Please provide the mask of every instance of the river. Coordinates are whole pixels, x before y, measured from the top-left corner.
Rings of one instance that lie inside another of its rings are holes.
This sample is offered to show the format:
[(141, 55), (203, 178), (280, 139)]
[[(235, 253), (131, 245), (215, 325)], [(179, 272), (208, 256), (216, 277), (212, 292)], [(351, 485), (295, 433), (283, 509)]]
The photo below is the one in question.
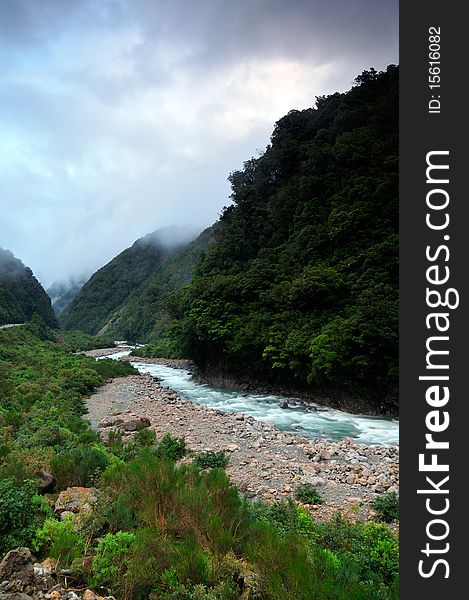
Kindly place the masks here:
[[(279, 429), (298, 434), (311, 439), (322, 438), (337, 440), (349, 437), (362, 444), (399, 445), (399, 424), (397, 419), (352, 414), (295, 399), (287, 399), (288, 407), (283, 407), (286, 399), (282, 396), (262, 394), (243, 394), (239, 392), (216, 388), (195, 381), (187, 370), (168, 367), (163, 365), (132, 361), (133, 366), (141, 373), (157, 377), (163, 385), (174, 390), (182, 397), (196, 403), (227, 412), (241, 412), (262, 421), (272, 422)], [(129, 351), (123, 351), (109, 356), (116, 359), (128, 355)]]

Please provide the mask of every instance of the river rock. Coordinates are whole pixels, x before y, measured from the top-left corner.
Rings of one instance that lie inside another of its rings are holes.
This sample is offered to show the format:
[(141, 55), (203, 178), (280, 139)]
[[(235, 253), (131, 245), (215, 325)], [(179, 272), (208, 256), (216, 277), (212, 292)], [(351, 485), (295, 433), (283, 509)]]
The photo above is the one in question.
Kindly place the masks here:
[(327, 483), (325, 479), (320, 477), (312, 477), (307, 481), (310, 483), (314, 486), (323, 486)]
[(122, 426), (125, 431), (137, 431), (141, 429), (150, 427), (151, 423), (147, 417), (137, 417), (129, 420), (123, 423)]

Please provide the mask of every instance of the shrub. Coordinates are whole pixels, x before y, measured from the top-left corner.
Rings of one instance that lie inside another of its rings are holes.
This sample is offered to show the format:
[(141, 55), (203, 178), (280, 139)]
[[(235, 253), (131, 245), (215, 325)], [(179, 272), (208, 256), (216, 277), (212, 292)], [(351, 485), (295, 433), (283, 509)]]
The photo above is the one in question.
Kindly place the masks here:
[(369, 573), (380, 573), (386, 582), (391, 582), (397, 577), (399, 570), (399, 548), (397, 539), (385, 524), (368, 523), (363, 526), (363, 536), (360, 548), (364, 565), (369, 569)]
[(315, 530), (315, 524), (312, 518), (304, 508), (295, 504), (290, 498), (285, 501), (268, 504), (261, 501), (249, 502), (245, 502), (245, 509), (251, 521), (267, 524), (275, 528), (280, 535), (295, 532), (307, 538), (313, 538)]
[(120, 531), (114, 534), (110, 532), (100, 540), (93, 559), (91, 585), (104, 587), (114, 591), (118, 580), (122, 579), (126, 572), (129, 562), (129, 552), (135, 540), (135, 533)]
[(316, 489), (311, 483), (305, 483), (298, 486), (295, 491), (295, 498), (299, 501), (306, 504), (323, 504), (323, 498)]
[(43, 555), (46, 553), (53, 558), (63, 567), (70, 567), (74, 560), (84, 556), (85, 552), (85, 538), (76, 528), (71, 519), (67, 519), (60, 521), (53, 518), (48, 518), (40, 529), (36, 533), (33, 542), (33, 549)]
[(131, 374), (135, 374), (136, 370), (130, 362), (110, 359), (101, 359), (101, 360), (89, 362), (92, 369), (97, 372), (99, 376), (103, 379), (125, 376)]
[(37, 527), (51, 511), (46, 500), (37, 494), (35, 482), (31, 481), (19, 482), (14, 478), (0, 480), (0, 556), (12, 549), (17, 547), (30, 545)]
[(193, 461), (196, 467), (203, 469), (213, 469), (218, 468), (223, 469), (227, 466), (229, 462), (229, 458), (227, 454), (223, 451), (215, 452), (217, 451), (209, 451), (197, 453)]
[(176, 461), (183, 457), (187, 453), (185, 441), (183, 437), (179, 437), (181, 438), (171, 436), (169, 433), (165, 433), (159, 441), (156, 446), (156, 452), (158, 456), (171, 460)]
[(316, 524), (315, 540), (319, 547), (326, 548), (335, 553), (343, 564), (343, 571), (355, 574), (356, 579), (362, 581), (372, 580), (377, 586), (382, 583), (393, 586), (398, 577), (399, 555), (399, 549), (398, 540), (387, 525), (375, 523), (351, 523), (339, 514), (329, 521)]
[(391, 492), (378, 497), (374, 501), (372, 505), (378, 515), (379, 520), (389, 523), (399, 518), (399, 497), (395, 492)]
[(293, 534), (288, 534), (283, 537), (278, 536), (274, 528), (268, 525), (259, 525), (248, 547), (248, 555), (251, 562), (257, 565), (261, 578), (262, 596), (274, 600), (283, 600), (287, 598), (298, 600), (310, 600), (317, 597), (317, 576), (308, 557), (308, 553), (301, 539)]
[(110, 463), (109, 457), (101, 450), (88, 446), (83, 446), (65, 450), (58, 454), (51, 460), (50, 467), (52, 474), (56, 477), (58, 488), (63, 489), (69, 486), (88, 486), (94, 483), (94, 479), (108, 467)]

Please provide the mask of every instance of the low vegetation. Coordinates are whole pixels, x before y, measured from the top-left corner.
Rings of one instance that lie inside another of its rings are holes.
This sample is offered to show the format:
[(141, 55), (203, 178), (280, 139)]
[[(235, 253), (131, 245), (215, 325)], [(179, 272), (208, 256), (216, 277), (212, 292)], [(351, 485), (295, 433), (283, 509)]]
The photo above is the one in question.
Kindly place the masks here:
[(373, 507), (377, 513), (378, 519), (384, 522), (389, 523), (399, 519), (399, 498), (396, 492), (390, 492), (376, 498), (373, 504)]

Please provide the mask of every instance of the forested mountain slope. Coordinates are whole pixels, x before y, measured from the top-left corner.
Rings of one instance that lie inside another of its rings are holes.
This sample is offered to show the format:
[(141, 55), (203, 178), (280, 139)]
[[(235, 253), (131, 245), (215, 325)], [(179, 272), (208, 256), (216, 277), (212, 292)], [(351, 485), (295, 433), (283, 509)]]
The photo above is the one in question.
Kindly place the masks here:
[(115, 316), (105, 327), (105, 333), (116, 338), (122, 338), (139, 342), (153, 342), (165, 338), (172, 323), (166, 304), (168, 296), (191, 282), (194, 268), (200, 258), (215, 238), (216, 226), (212, 226), (203, 231), (197, 238), (186, 247), (169, 258), (162, 268), (156, 271), (137, 288), (133, 291)]
[(154, 233), (138, 240), (129, 248), (125, 250), (96, 272), (81, 289), (72, 301), (65, 309), (60, 318), (61, 325), (66, 329), (80, 329), (91, 334), (96, 334), (112, 317), (116, 309), (120, 308), (130, 294), (134, 290), (153, 273), (162, 267), (168, 257), (175, 250), (164, 250)]
[[(60, 316), (60, 323), (66, 329), (79, 329), (91, 334), (96, 334), (112, 320), (131, 294), (135, 290), (151, 276), (160, 271), (169, 259), (187, 246), (188, 242), (186, 228), (173, 227), (159, 230), (139, 239), (129, 248), (125, 250), (96, 272), (84, 285)], [(175, 241), (171, 241), (171, 231)]]
[(50, 299), (30, 269), (26, 266), (9, 251), (0, 248), (0, 325), (11, 323), (20, 323), (30, 320), (35, 313), (43, 318), (47, 325), (53, 327), (57, 326), (56, 318), (52, 309)]
[(379, 411), (396, 412), (398, 321), (398, 68), (390, 65), (386, 72), (367, 71), (357, 78), (355, 86), (347, 93), (318, 98), (316, 108), (291, 112), (277, 122), (268, 147), (263, 154), (244, 163), (244, 168), (230, 174), (233, 204), (225, 209), (220, 222), (219, 240), (205, 255), (187, 292), (175, 297), (174, 317), (178, 318), (177, 342), (182, 353), (193, 358), (202, 370), (321, 391), (328, 396), (368, 397)]

